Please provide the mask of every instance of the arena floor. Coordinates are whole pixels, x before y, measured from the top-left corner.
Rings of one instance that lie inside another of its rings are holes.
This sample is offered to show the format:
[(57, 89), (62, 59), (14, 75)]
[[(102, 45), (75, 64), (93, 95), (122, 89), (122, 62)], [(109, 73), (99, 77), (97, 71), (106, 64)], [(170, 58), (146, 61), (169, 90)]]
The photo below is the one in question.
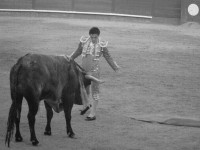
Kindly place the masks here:
[[(69, 54), (77, 48), (81, 35), (88, 35), (89, 28), (93, 26), (98, 26), (101, 31), (101, 37), (105, 40), (110, 41), (108, 47), (112, 56), (121, 67), (120, 73), (115, 73), (109, 66), (103, 57), (101, 60), (101, 77), (106, 81), (101, 87), (101, 99), (98, 110), (97, 120), (92, 122), (85, 122), (85, 116), (79, 116), (80, 106), (74, 105), (72, 115), (72, 127), (76, 135), (77, 139), (71, 139), (67, 137), (63, 112), (58, 114), (54, 112), (54, 117), (52, 121), (52, 129), (53, 135), (49, 137), (43, 135), (46, 122), (46, 113), (42, 101), (36, 119), (36, 131), (37, 137), (40, 142), (37, 149), (46, 150), (51, 149), (89, 150), (199, 150), (200, 144), (200, 129), (195, 127), (162, 125), (155, 122), (162, 121), (174, 117), (200, 120), (200, 30), (200, 26), (196, 25), (186, 24), (179, 26), (137, 22), (118, 22), (114, 21), (59, 18), (38, 17), (0, 16), (0, 104), (0, 150), (7, 149), (4, 143), (8, 113), (11, 103), (9, 85), (9, 71), (11, 67), (16, 61), (20, 57), (27, 53), (36, 53), (58, 55)], [(27, 116), (28, 109), (26, 101), (24, 99), (22, 111), (21, 126), (21, 131), (24, 141), (20, 143), (16, 143), (13, 138), (11, 145), (11, 149), (16, 150), (36, 149), (31, 145)], [(140, 121), (138, 120), (150, 120), (151, 123)], [(80, 57), (76, 62), (80, 62)]]

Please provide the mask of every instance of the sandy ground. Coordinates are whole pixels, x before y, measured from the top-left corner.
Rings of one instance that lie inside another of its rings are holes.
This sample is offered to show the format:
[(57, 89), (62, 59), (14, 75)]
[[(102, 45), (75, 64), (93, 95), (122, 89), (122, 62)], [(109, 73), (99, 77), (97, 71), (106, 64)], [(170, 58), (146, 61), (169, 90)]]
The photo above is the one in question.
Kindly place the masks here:
[[(101, 99), (97, 113), (97, 120), (92, 122), (85, 122), (85, 116), (79, 116), (80, 106), (74, 105), (72, 113), (72, 126), (77, 138), (78, 139), (71, 139), (67, 137), (65, 127), (65, 121), (63, 112), (58, 114), (54, 113), (54, 117), (52, 121), (52, 136), (44, 136), (43, 134), (46, 122), (46, 113), (42, 101), (36, 119), (36, 131), (37, 137), (41, 144), (34, 148), (29, 140), (30, 136), (27, 118), (27, 104), (25, 99), (23, 103), (21, 123), (21, 131), (24, 141), (20, 143), (16, 143), (13, 138), (10, 149), (17, 150), (38, 149), (45, 150), (49, 149), (92, 150), (200, 150), (200, 129), (192, 127), (185, 127), (162, 125), (155, 123), (147, 123), (135, 120), (131, 118), (159, 121), (165, 120), (173, 117), (190, 118), (200, 120), (200, 41), (200, 25), (195, 25), (187, 24), (180, 26), (155, 24), (151, 23), (123, 22), (77, 19), (33, 17), (6, 17), (0, 16), (0, 104), (0, 150), (7, 149), (4, 143), (7, 119), (11, 102), (9, 86), (9, 70), (19, 57), (29, 52), (34, 53), (51, 54), (55, 55), (68, 54), (75, 50), (78, 44), (80, 36), (88, 34), (88, 31), (91, 26), (99, 26), (101, 30), (102, 38), (109, 41), (109, 49), (113, 57), (121, 67), (121, 71), (118, 74), (114, 73), (103, 58), (101, 62), (102, 78), (106, 81), (101, 87)], [(80, 62), (80, 58), (76, 61)]]

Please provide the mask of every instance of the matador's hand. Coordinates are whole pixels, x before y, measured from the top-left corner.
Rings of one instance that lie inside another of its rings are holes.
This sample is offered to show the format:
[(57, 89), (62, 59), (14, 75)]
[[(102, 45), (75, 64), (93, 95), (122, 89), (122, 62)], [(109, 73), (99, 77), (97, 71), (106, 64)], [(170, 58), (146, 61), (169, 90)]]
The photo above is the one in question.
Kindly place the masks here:
[(120, 72), (118, 71), (122, 68), (115, 62), (114, 63), (116, 66), (116, 70), (114, 71), (118, 72)]

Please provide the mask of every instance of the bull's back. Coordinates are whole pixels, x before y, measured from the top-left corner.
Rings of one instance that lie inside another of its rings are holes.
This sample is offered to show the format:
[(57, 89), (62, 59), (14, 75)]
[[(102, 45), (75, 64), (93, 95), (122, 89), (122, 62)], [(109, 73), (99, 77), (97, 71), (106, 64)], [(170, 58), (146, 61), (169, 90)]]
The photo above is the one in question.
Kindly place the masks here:
[[(33, 78), (37, 79), (37, 76), (42, 78), (43, 77), (47, 79), (50, 77), (58, 76), (60, 74), (66, 73), (65, 72), (65, 70), (68, 68), (69, 64), (65, 59), (59, 56), (46, 55), (38, 54), (28, 54), (21, 58), (20, 58), (16, 65), (16, 66), (20, 65), (22, 70), (19, 71), (24, 72), (20, 74), (26, 74), (27, 76), (27, 78)], [(64, 70), (61, 72), (60, 73), (59, 71)]]
[(60, 56), (45, 55), (37, 54), (27, 54), (19, 59), (17, 63), (15, 64), (11, 70), (10, 77), (11, 81), (11, 85), (17, 86), (19, 90), (22, 93), (27, 93), (27, 90), (31, 90), (35, 92), (38, 95), (42, 95), (42, 93), (47, 93), (44, 96), (48, 94), (49, 93), (53, 93), (52, 97), (56, 97), (62, 90), (63, 86), (67, 83), (67, 79), (68, 73), (69, 64), (65, 58)]

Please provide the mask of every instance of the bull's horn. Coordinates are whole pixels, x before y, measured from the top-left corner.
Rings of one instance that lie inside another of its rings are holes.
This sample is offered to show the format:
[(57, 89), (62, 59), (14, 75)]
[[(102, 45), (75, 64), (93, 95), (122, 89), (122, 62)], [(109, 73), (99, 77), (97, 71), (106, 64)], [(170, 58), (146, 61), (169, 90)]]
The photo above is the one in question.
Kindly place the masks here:
[(84, 76), (88, 79), (92, 79), (91, 80), (100, 84), (106, 82), (104, 81), (99, 79), (91, 75), (86, 75)]

